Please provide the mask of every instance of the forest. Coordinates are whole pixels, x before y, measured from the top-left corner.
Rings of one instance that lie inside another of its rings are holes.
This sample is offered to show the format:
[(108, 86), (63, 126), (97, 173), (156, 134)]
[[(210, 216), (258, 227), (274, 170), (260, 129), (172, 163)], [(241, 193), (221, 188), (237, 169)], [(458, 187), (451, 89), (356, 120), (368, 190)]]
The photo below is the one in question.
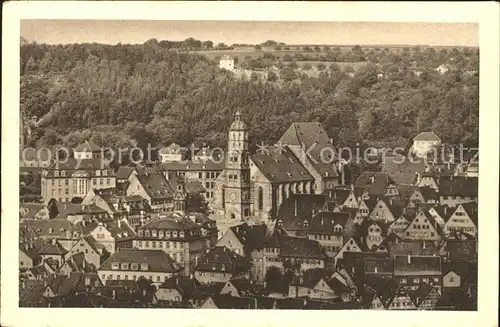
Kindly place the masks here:
[[(358, 46), (351, 51), (367, 61), (353, 73), (349, 73), (335, 64), (322, 67), (320, 74), (312, 77), (302, 73), (293, 66), (298, 56), (279, 60), (280, 74), (288, 77), (282, 80), (236, 79), (232, 73), (218, 68), (218, 61), (192, 51), (175, 51), (170, 41), (149, 40), (143, 44), (84, 44), (50, 45), (24, 42), (21, 47), (21, 92), (20, 107), (25, 120), (35, 121), (28, 145), (38, 147), (75, 146), (88, 137), (101, 146), (119, 147), (132, 146), (146, 147), (148, 143), (155, 147), (166, 146), (173, 142), (183, 145), (207, 143), (213, 146), (225, 146), (227, 130), (237, 110), (241, 110), (244, 121), (250, 126), (250, 144), (274, 143), (292, 122), (319, 121), (337, 146), (369, 145), (374, 146), (408, 146), (414, 136), (423, 131), (434, 131), (447, 144), (463, 143), (467, 146), (477, 146), (479, 122), (479, 49), (443, 49), (439, 51), (430, 48), (394, 53), (382, 49), (369, 51)], [(451, 69), (445, 73), (436, 72), (436, 66), (447, 63)], [(278, 60), (264, 53), (258, 60)], [(214, 45), (205, 41), (195, 46), (208, 47)]]

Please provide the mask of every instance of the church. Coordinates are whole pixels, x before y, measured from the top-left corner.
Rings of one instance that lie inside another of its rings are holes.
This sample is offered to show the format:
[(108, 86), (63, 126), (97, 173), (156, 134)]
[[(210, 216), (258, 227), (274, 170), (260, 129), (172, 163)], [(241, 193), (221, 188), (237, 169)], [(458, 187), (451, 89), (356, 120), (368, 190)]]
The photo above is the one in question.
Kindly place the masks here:
[(280, 205), (292, 194), (323, 194), (339, 185), (343, 185), (343, 165), (335, 156), (335, 148), (320, 123), (316, 122), (293, 123), (274, 146), (268, 146), (251, 155), (248, 149), (249, 129), (242, 120), (239, 110), (228, 132), (228, 145), (222, 173), (216, 178), (214, 196), (210, 204), (218, 224), (227, 227), (239, 224), (243, 221), (270, 223), (276, 216)]

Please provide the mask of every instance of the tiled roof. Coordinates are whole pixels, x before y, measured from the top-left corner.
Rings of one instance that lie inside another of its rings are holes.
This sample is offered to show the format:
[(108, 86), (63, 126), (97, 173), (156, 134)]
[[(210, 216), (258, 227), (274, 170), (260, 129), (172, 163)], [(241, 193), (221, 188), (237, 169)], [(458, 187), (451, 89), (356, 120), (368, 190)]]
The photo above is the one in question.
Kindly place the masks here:
[(394, 260), (394, 275), (402, 276), (405, 275), (411, 275), (442, 274), (441, 257), (437, 256), (420, 256), (408, 255), (406, 256), (396, 256)]
[(412, 140), (417, 141), (441, 141), (441, 139), (433, 132), (421, 132)]
[(224, 170), (225, 163), (224, 160), (219, 159), (215, 158), (214, 160), (198, 161), (186, 161), (180, 162), (174, 161), (161, 163), (159, 166), (160, 169), (164, 171), (220, 171)]
[(413, 291), (409, 294), (414, 304), (418, 307), (420, 306), (420, 305), (434, 288), (428, 284), (426, 283), (422, 283), (417, 289)]
[[(114, 177), (115, 174), (113, 169), (107, 164), (100, 159), (96, 158), (90, 159), (77, 159), (71, 158), (66, 161), (62, 162), (55, 162), (43, 171), (47, 173), (45, 176), (50, 178), (55, 177), (54, 173), (55, 169), (59, 171), (64, 170), (67, 172), (66, 176), (59, 175), (59, 178), (67, 178), (72, 176), (76, 173), (83, 174), (90, 177), (98, 177), (107, 178)], [(97, 176), (96, 173), (97, 170), (107, 170), (107, 176)]]
[(79, 144), (74, 150), (74, 152), (100, 152), (101, 150), (101, 148), (93, 142), (87, 140), (83, 143)]
[(296, 283), (296, 280), (293, 284), (301, 285), (307, 287), (312, 288), (317, 285), (317, 284), (321, 279), (325, 279), (331, 276), (335, 271), (331, 269), (317, 268), (313, 268), (311, 269), (307, 269), (307, 270), (303, 272), (302, 279), (302, 283)]
[(477, 261), (477, 240), (447, 240), (445, 248), (448, 253), (449, 259), (453, 261)]
[(389, 258), (369, 257), (365, 259), (364, 271), (366, 275), (367, 274), (373, 273), (378, 274), (386, 273), (391, 274), (393, 273), (394, 267), (393, 260)]
[(67, 251), (57, 242), (56, 241), (54, 245), (52, 242), (49, 243), (44, 240), (40, 239), (39, 240), (35, 240), (33, 244), (34, 246), (34, 252), (35, 252), (40, 255), (61, 255), (61, 256), (67, 253)]
[(241, 243), (244, 247), (245, 252), (249, 253), (256, 249), (262, 248), (265, 242), (268, 235), (268, 230), (267, 225), (263, 224), (255, 225), (248, 225), (247, 222), (236, 226), (230, 227), (231, 230)]
[(428, 187), (422, 187), (418, 188), (419, 191), (422, 195), (425, 201), (434, 200), (439, 200), (439, 195), (434, 188)]
[[(97, 274), (93, 273), (87, 273), (73, 272), (66, 279), (62, 281), (58, 288), (58, 295), (66, 295), (76, 291), (82, 292), (86, 290), (88, 286), (92, 286), (96, 287), (103, 286)], [(88, 281), (89, 285), (86, 284)]]
[(254, 286), (250, 280), (245, 277), (236, 277), (238, 278), (233, 278), (229, 281), (237, 290), (240, 294), (247, 294), (251, 292), (253, 290)]
[(324, 144), (328, 144), (330, 141), (325, 131), (322, 126), (320, 122), (302, 122), (300, 123), (294, 123), (290, 125), (290, 126), (281, 137), (279, 141), (284, 145), (297, 145), (302, 147), (308, 150), (314, 143)]
[(173, 191), (162, 173), (154, 171), (151, 171), (145, 174), (138, 174), (136, 177), (145, 190), (148, 195), (153, 199), (167, 199), (173, 197)]
[[(354, 185), (357, 187), (365, 187), (365, 188), (370, 196), (381, 197), (385, 195), (385, 191), (388, 185), (395, 184), (391, 177), (387, 173), (378, 172), (364, 171), (356, 180)], [(373, 183), (371, 180), (373, 177)]]
[(478, 206), (477, 202), (470, 202), (468, 203), (463, 203), (460, 205), (464, 208), (468, 215), (475, 224), (477, 228), (478, 226)]
[(325, 259), (326, 256), (319, 242), (305, 238), (290, 237), (288, 236), (282, 235), (279, 240), (280, 247), (280, 251), (279, 255), (285, 257), (297, 257), (304, 258), (321, 259)]
[(169, 216), (161, 216), (148, 222), (140, 228), (145, 229), (170, 230), (186, 231), (195, 230), (199, 228), (197, 224), (187, 217), (170, 211)]
[(48, 236), (58, 237), (65, 236), (67, 231), (74, 231), (74, 226), (68, 220), (64, 219), (40, 220), (30, 220), (26, 219), (20, 223), (21, 227), (24, 227), (35, 232), (39, 235)]
[(24, 243), (23, 245), (22, 241), (19, 246), (19, 251), (21, 251), (24, 253), (34, 261), (39, 261), (41, 258), (39, 254), (37, 252), (36, 254), (36, 249), (28, 244), (29, 243)]
[(147, 250), (129, 249), (123, 248), (111, 255), (99, 268), (99, 270), (112, 270), (112, 263), (138, 263), (140, 269), (140, 264), (148, 264), (147, 271), (152, 272), (169, 273), (173, 273), (177, 272), (181, 269), (168, 254), (161, 250)]
[(405, 199), (406, 200), (411, 196), (413, 192), (415, 187), (411, 185), (403, 184), (398, 184), (397, 187), (401, 199)]
[(343, 205), (353, 190), (345, 188), (341, 188), (337, 187), (336, 189), (332, 190), (325, 190), (323, 194), (324, 194), (328, 196), (330, 200), (332, 200), (339, 206)]
[(25, 219), (34, 219), (34, 216), (41, 210), (45, 207), (44, 204), (38, 203), (20, 203), (20, 212), (22, 208), (22, 217)]
[(117, 170), (115, 175), (117, 179), (128, 179), (131, 174), (135, 169), (135, 167), (121, 166), (117, 168)]
[(418, 173), (422, 174), (425, 170), (425, 164), (423, 160), (418, 160), (418, 162), (413, 162), (406, 157), (399, 155), (395, 156), (397, 157), (386, 157), (383, 163), (382, 168), (382, 172), (388, 174), (393, 179), (396, 184), (403, 184), (410, 185), (414, 183), (416, 179), (416, 174)]
[(195, 278), (191, 278), (187, 276), (173, 276), (168, 279), (161, 285), (160, 284), (159, 289), (175, 289), (184, 297), (189, 298), (193, 298), (199, 290), (201, 285)]
[(283, 151), (279, 151), (270, 146), (269, 152), (256, 154), (251, 157), (252, 161), (271, 183), (276, 182), (278, 183), (287, 182), (314, 181), (314, 178), (300, 162), (300, 161), (293, 153), (290, 149), (284, 147)]
[(58, 294), (60, 285), (66, 280), (67, 276), (68, 275), (56, 274), (51, 274), (47, 276), (46, 280), (47, 284), (52, 290), (55, 294)]
[(345, 227), (346, 223), (350, 217), (349, 213), (339, 212), (318, 212), (312, 219), (309, 225), (308, 233), (313, 234), (334, 234), (334, 227), (338, 225), (342, 227), (341, 234)]
[(306, 219), (309, 223), (311, 221), (313, 214), (323, 210), (327, 204), (327, 198), (323, 195), (303, 194), (297, 195), (293, 194), (286, 199), (280, 206), (278, 211), (277, 220), (281, 220), (283, 224), (283, 228), (286, 230), (308, 230), (308, 226), (303, 224)]
[(439, 196), (447, 196), (478, 197), (478, 177), (463, 177), (453, 176), (451, 177), (441, 177), (439, 180)]
[(198, 264), (194, 270), (201, 271), (205, 271), (228, 272), (235, 274), (246, 271), (250, 268), (250, 263), (242, 256), (224, 246), (217, 246), (209, 250), (203, 257), (199, 259)]
[[(331, 144), (327, 134), (320, 123), (316, 122), (304, 122), (302, 123), (294, 123), (287, 129), (278, 142), (286, 146), (300, 146), (305, 152), (306, 150), (309, 158), (309, 162), (316, 171), (323, 177), (339, 177), (338, 171), (334, 165), (324, 161), (329, 161), (333, 158), (326, 157), (332, 153), (336, 153), (334, 146)], [(326, 148), (329, 148), (333, 151), (322, 151)]]
[(393, 258), (397, 256), (414, 255), (437, 255), (439, 251), (438, 246), (434, 242), (418, 241), (396, 241), (398, 242), (391, 243), (388, 248), (391, 257)]
[(80, 272), (89, 273), (95, 271), (96, 267), (95, 268), (93, 264), (88, 263), (85, 258), (85, 254), (83, 252), (79, 252), (66, 259), (65, 265), (66, 263), (71, 270), (71, 272)]

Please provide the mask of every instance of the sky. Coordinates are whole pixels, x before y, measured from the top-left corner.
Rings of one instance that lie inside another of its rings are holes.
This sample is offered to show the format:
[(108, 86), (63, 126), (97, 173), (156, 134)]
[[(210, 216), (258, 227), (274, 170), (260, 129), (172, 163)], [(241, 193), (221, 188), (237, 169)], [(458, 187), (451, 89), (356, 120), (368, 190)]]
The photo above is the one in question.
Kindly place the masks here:
[(357, 22), (295, 22), (237, 21), (197, 21), (97, 20), (21, 20), (21, 36), (31, 42), (54, 44), (98, 42), (111, 44), (126, 43), (133, 44), (142, 43), (149, 39), (180, 41), (190, 37), (200, 40), (210, 40), (216, 43), (222, 42), (230, 45), (235, 43), (246, 44), (257, 44), (270, 40), (291, 44), (366, 45), (422, 45), (445, 46), (479, 46), (479, 31), (478, 24), (470, 23), (431, 23)]

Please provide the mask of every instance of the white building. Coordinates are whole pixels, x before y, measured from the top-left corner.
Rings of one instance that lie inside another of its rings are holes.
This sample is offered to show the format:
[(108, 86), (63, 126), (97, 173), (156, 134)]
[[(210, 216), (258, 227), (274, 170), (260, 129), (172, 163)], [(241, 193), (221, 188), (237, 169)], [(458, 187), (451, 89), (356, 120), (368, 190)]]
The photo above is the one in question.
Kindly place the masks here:
[(224, 69), (231, 71), (234, 71), (235, 67), (234, 63), (234, 59), (226, 55), (222, 58), (220, 60), (219, 64), (219, 68)]
[(431, 132), (422, 132), (416, 136), (413, 140), (412, 152), (418, 157), (424, 157), (433, 149), (437, 147), (441, 144), (441, 140), (435, 133)]

